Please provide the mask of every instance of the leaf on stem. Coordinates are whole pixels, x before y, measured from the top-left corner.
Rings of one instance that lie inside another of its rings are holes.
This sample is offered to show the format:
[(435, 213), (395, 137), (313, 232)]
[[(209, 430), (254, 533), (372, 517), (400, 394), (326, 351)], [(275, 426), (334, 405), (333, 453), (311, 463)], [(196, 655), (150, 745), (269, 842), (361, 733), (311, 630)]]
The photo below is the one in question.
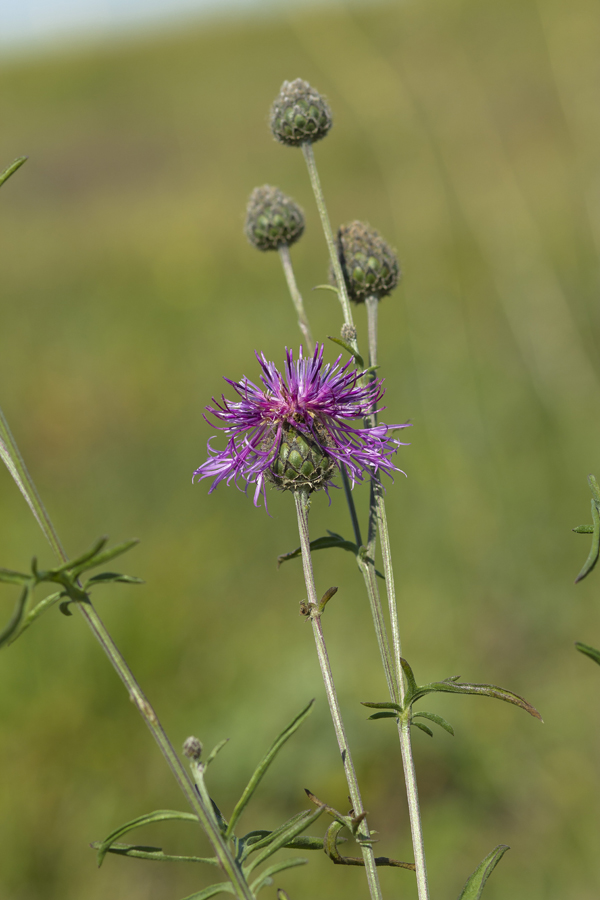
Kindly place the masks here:
[(8, 643), (12, 644), (41, 614), (57, 603), (65, 594), (61, 591), (48, 596), (38, 603), (24, 618), (17, 632), (9, 639)]
[(23, 585), (28, 583), (31, 579), (31, 575), (3, 568), (0, 568), (0, 582), (2, 583)]
[(261, 889), (266, 886), (272, 884), (272, 877), (279, 872), (290, 868), (306, 864), (309, 861), (300, 857), (284, 860), (275, 864), (267, 869), (252, 883), (250, 887), (252, 894), (256, 896)]
[(206, 760), (204, 764), (204, 769), (206, 769), (214, 760), (218, 754), (224, 747), (228, 742), (230, 738), (225, 738), (218, 743), (213, 749), (210, 753)]
[(26, 584), (18, 600), (11, 618), (5, 627), (0, 633), (0, 648), (10, 642), (20, 627), (24, 617), (28, 600), (31, 592), (31, 588), (29, 584)]
[(599, 509), (600, 505), (599, 501), (593, 496), (591, 503), (591, 510), (593, 523), (592, 530), (593, 536), (590, 551), (586, 560), (582, 568), (576, 578), (575, 583), (580, 582), (590, 573), (597, 563), (600, 551), (600, 513)]
[(412, 725), (418, 728), (428, 735), (428, 736), (433, 737), (433, 731), (427, 726), (422, 723), (412, 721), (411, 724)]
[(115, 582), (133, 584), (145, 584), (144, 580), (138, 577), (111, 572), (103, 572), (90, 578), (85, 585), (86, 589), (97, 585)]
[[(278, 829), (275, 830), (270, 837), (268, 844), (249, 865), (246, 870), (246, 875), (280, 849), (284, 847), (295, 838), (319, 817), (323, 811), (322, 806), (314, 810), (307, 810), (293, 817)], [(250, 852), (261, 847), (262, 841), (250, 848)]]
[[(320, 537), (310, 542), (310, 546), (311, 552), (322, 549), (335, 548), (343, 549), (352, 553), (356, 556), (359, 552), (356, 544), (350, 541), (345, 540), (341, 535), (329, 531), (327, 536)], [(278, 569), (283, 562), (301, 557), (301, 547), (299, 547), (288, 553), (278, 556), (277, 561)]]
[[(192, 856), (185, 856), (165, 854), (161, 848), (151, 846), (139, 845), (131, 845), (123, 843), (115, 842), (108, 849), (108, 853), (134, 858), (161, 861), (167, 861), (205, 863), (219, 867), (219, 863), (216, 857), (208, 858), (203, 858)], [(101, 842), (94, 842), (90, 844), (91, 848), (97, 850), (101, 847)]]
[(312, 290), (327, 290), (335, 293), (339, 297), (338, 289), (334, 286), (329, 284), (320, 284), (313, 287)]
[(72, 570), (74, 577), (78, 577), (83, 572), (99, 566), (125, 553), (139, 543), (139, 539), (133, 539), (124, 542), (112, 548), (91, 557), (84, 563), (76, 565)]
[(419, 717), (428, 719), (438, 725), (445, 730), (451, 735), (454, 736), (454, 731), (452, 726), (441, 716), (437, 714), (423, 711), (412, 714), (412, 719)]
[(28, 158), (27, 156), (23, 156), (18, 158), (3, 171), (0, 174), (0, 186), (6, 182), (11, 176), (15, 172), (21, 167)]
[(332, 337), (334, 336), (328, 336), (328, 339), (340, 346), (348, 352), (355, 360), (362, 370), (365, 366), (364, 361), (361, 355), (354, 349), (350, 343), (342, 338)]
[(221, 893), (235, 893), (235, 892), (232, 882), (225, 882), (213, 885), (212, 885), (200, 891), (188, 896), (183, 900), (206, 900)]
[(120, 826), (112, 832), (102, 841), (95, 844), (97, 848), (97, 863), (99, 868), (101, 866), (105, 856), (112, 844), (121, 836), (139, 827), (157, 822), (171, 819), (198, 822), (197, 816), (191, 813), (171, 810), (158, 810), (151, 813), (143, 815)]
[(580, 642), (575, 642), (575, 646), (578, 651), (587, 656), (593, 660), (600, 665), (600, 651), (590, 646)]
[(227, 831), (227, 837), (231, 835), (240, 816), (256, 790), (260, 782), (280, 750), (287, 741), (296, 731), (305, 720), (311, 712), (315, 702), (313, 698), (307, 705), (277, 737), (256, 768), (233, 811)]
[(506, 845), (498, 845), (491, 853), (486, 856), (468, 879), (459, 897), (459, 900), (480, 900), (485, 884), (491, 873), (506, 851), (510, 848)]

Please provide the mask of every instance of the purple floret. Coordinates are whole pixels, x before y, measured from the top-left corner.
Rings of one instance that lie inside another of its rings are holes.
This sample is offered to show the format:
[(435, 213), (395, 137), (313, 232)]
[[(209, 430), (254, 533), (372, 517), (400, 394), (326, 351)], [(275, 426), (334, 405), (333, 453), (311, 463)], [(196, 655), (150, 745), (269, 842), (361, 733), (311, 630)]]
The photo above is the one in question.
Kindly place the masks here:
[(341, 366), (341, 355), (333, 365), (323, 363), (323, 345), (318, 345), (312, 358), (303, 357), (301, 348), (298, 360), (293, 360), (293, 351), (287, 350), (284, 374), (261, 354), (255, 353), (262, 370), (259, 387), (244, 376), (239, 383), (225, 379), (241, 399), (232, 403), (222, 396), (221, 403), (206, 407), (208, 412), (223, 425), (214, 425), (228, 437), (226, 448), (217, 452), (208, 441), (209, 458), (193, 474), (199, 478), (214, 477), (209, 494), (223, 481), (239, 485), (239, 479), (254, 486), (254, 504), (258, 505), (261, 492), (266, 499), (266, 475), (279, 451), (283, 425), (287, 423), (313, 441), (339, 465), (345, 466), (352, 485), (379, 469), (389, 475), (398, 469), (390, 459), (402, 443), (389, 436), (391, 428), (403, 428), (407, 425), (388, 426), (381, 424), (371, 428), (352, 428), (345, 419), (362, 419), (371, 413), (384, 394), (382, 379), (366, 381), (352, 365), (352, 360)]

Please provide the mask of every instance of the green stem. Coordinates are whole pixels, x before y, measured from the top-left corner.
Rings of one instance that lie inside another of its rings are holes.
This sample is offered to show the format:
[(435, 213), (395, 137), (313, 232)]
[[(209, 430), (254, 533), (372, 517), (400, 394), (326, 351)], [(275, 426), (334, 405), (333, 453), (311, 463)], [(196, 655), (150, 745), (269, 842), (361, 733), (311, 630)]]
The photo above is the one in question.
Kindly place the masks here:
[[(371, 480), (371, 502), (369, 526), (373, 528), (376, 520), (381, 542), (381, 547), (391, 628), (397, 690), (399, 695), (399, 702), (404, 705), (406, 691), (401, 664), (402, 654), (398, 618), (394, 577), (384, 497), (380, 479), (375, 471)], [(429, 900), (429, 895), (426, 862), (416, 775), (412, 753), (409, 710), (400, 721), (398, 727), (408, 803), (416, 871), (416, 876), (419, 900)], [(377, 365), (377, 320), (379, 299), (375, 296), (366, 297), (369, 343), (369, 365)], [(376, 424), (377, 411), (375, 407), (371, 417), (371, 427)]]
[(307, 316), (304, 308), (303, 299), (297, 285), (290, 254), (289, 246), (284, 244), (279, 247), (279, 254), (290, 294), (296, 310), (298, 318), (298, 324), (305, 340), (308, 353), (312, 356), (314, 352), (315, 346)]
[[(328, 248), (332, 266), (335, 276), (338, 295), (343, 311), (345, 324), (355, 331), (351, 307), (344, 276), (341, 267), (328, 214), (315, 160), (313, 148), (311, 143), (307, 142), (302, 145), (302, 149), (309, 173), (311, 183)], [(358, 350), (355, 337), (350, 342), (355, 350)]]
[(416, 775), (412, 753), (410, 729), (410, 711), (399, 723), (398, 727), (405, 779), (412, 839), (415, 862), (418, 896), (419, 900), (429, 900), (429, 894), (426, 863), (420, 813)]
[[(311, 558), (308, 519), (310, 500), (308, 493), (304, 491), (294, 491), (302, 553), (303, 567), (312, 627), (320, 666), (339, 749), (341, 754), (352, 805), (355, 817), (363, 814), (364, 809), (357, 779), (344, 727), (321, 623), (321, 616), (317, 613), (318, 603)], [(370, 841), (370, 831), (364, 818), (359, 827), (358, 833), (370, 892), (372, 900), (381, 900), (382, 895), (372, 845), (360, 840), (361, 835), (366, 841)]]
[[(209, 811), (201, 800), (182, 763), (179, 759), (155, 712), (89, 599), (76, 605), (128, 691), (130, 698), (140, 713), (159, 747), (179, 786), (208, 836), (222, 867), (232, 883), (235, 893), (240, 900), (253, 900), (253, 895)], [(20, 490), (48, 542), (61, 562), (66, 562), (68, 558), (56, 531), (29, 473), (3, 414), (0, 409), (0, 455)]]
[(25, 156), (17, 158), (11, 165), (9, 165), (6, 169), (0, 173), (0, 186), (6, 182), (27, 160), (29, 158)]

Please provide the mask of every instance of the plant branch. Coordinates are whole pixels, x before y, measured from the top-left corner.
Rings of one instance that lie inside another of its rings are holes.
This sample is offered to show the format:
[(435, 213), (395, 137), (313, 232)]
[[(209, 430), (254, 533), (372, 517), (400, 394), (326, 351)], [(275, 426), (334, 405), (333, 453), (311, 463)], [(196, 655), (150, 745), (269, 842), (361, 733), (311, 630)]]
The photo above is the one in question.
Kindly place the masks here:
[(297, 285), (290, 254), (289, 247), (286, 243), (279, 246), (279, 254), (290, 294), (296, 310), (298, 318), (298, 324), (304, 338), (309, 355), (313, 356), (315, 346), (307, 316), (305, 310), (302, 297)]
[[(320, 666), (336, 736), (344, 768), (353, 809), (354, 816), (362, 816), (364, 812), (360, 791), (344, 727), (321, 623), (321, 618), (313, 573), (308, 522), (308, 513), (310, 502), (308, 493), (302, 490), (294, 492), (302, 554), (304, 575), (308, 598), (309, 617), (311, 621)], [(358, 837), (362, 852), (371, 896), (372, 900), (381, 900), (382, 895), (372, 846), (369, 842), (370, 832), (364, 817), (358, 829)]]

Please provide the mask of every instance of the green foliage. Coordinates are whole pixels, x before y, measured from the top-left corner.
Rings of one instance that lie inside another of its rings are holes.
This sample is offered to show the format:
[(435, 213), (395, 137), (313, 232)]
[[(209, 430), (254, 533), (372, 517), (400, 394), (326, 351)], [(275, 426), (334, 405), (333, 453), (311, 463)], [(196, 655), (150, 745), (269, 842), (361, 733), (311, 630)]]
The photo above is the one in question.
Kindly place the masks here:
[(577, 533), (592, 533), (593, 537), (589, 554), (582, 568), (576, 578), (575, 583), (582, 581), (593, 569), (597, 563), (600, 552), (600, 487), (593, 475), (588, 475), (588, 482), (592, 491), (591, 510), (593, 524), (592, 526), (586, 525), (576, 527), (572, 530)]
[[(403, 705), (388, 701), (382, 702), (361, 702), (364, 706), (386, 711), (382, 714), (374, 714), (369, 718), (397, 718), (407, 715), (411, 715), (411, 723), (433, 737), (430, 729), (421, 723), (412, 721), (414, 717), (411, 712), (413, 704), (427, 695), (433, 693), (454, 693), (486, 696), (502, 700), (522, 708), (535, 718), (542, 720), (541, 715), (528, 701), (512, 692), (494, 685), (488, 684), (465, 683), (458, 680), (461, 676), (452, 676), (444, 680), (419, 686), (416, 681), (411, 667), (405, 659), (401, 659), (406, 682), (407, 689)], [(430, 713), (417, 713), (416, 715), (424, 716), (439, 725), (451, 734), (455, 733), (447, 721), (440, 716)]]
[(468, 879), (460, 895), (459, 900), (480, 900), (485, 885), (491, 873), (509, 847), (505, 845), (498, 845), (491, 853), (486, 856)]
[(580, 642), (576, 642), (575, 646), (578, 651), (587, 656), (599, 664), (600, 664), (600, 651), (590, 646)]
[[(93, 576), (82, 584), (80, 578), (83, 573), (103, 565), (125, 553), (137, 544), (138, 540), (131, 540), (118, 545), (108, 550), (103, 550), (108, 541), (108, 537), (102, 537), (87, 551), (80, 556), (57, 567), (47, 570), (38, 570), (36, 557), (32, 559), (30, 574), (0, 568), (0, 582), (24, 585), (12, 617), (0, 634), (0, 647), (11, 644), (43, 613), (60, 601), (60, 611), (70, 617), (70, 604), (87, 602), (91, 589), (99, 585), (117, 582), (131, 584), (142, 584), (143, 580), (136, 577), (112, 572), (106, 572)], [(46, 597), (38, 603), (28, 612), (28, 604), (35, 588), (44, 583), (58, 584), (62, 589)]]

